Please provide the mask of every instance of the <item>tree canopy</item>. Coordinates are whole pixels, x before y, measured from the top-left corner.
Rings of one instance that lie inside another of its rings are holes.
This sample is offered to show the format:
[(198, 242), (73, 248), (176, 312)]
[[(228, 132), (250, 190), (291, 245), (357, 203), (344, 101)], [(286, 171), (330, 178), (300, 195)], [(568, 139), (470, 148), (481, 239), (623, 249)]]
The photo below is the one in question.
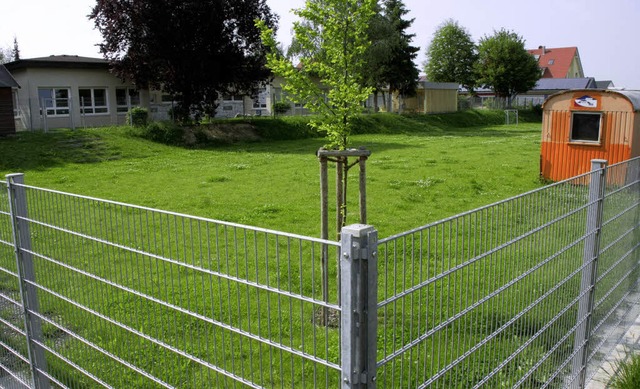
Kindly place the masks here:
[(460, 84), (469, 90), (472, 91), (476, 84), (475, 64), (478, 58), (476, 47), (468, 31), (463, 27), (459, 25), (457, 21), (449, 19), (438, 27), (427, 50), (427, 62), (425, 68), (427, 79), (434, 82), (454, 82)]
[(512, 97), (519, 93), (523, 93), (533, 88), (541, 76), (538, 64), (534, 57), (525, 50), (525, 40), (514, 32), (504, 29), (494, 32), (493, 36), (484, 36), (479, 42), (478, 51), (479, 58), (476, 67), (479, 77), (478, 82), (492, 89), (498, 97), (505, 98), (509, 106)]
[(260, 33), (255, 24), (255, 20), (262, 20), (267, 27), (276, 30), (277, 18), (271, 11), (264, 0), (98, 0), (89, 16), (105, 40), (99, 45), (101, 53), (112, 62), (114, 70), (120, 77), (130, 79), (140, 88), (152, 87), (160, 89), (172, 95), (178, 103), (177, 116), (182, 119), (215, 113), (216, 101), (221, 94), (251, 94), (271, 75), (266, 67), (266, 50), (260, 39)]
[(359, 114), (363, 103), (371, 93), (371, 88), (363, 86), (364, 54), (369, 46), (367, 31), (369, 22), (373, 16), (376, 0), (307, 0), (304, 8), (293, 11), (302, 20), (295, 23), (293, 28), (295, 40), (299, 46), (296, 64), (281, 54), (277, 47), (273, 30), (263, 22), (258, 22), (264, 44), (271, 48), (267, 58), (267, 65), (275, 74), (284, 78), (283, 90), (287, 93), (289, 99), (301, 104), (318, 115), (310, 120), (310, 125), (327, 133), (331, 148), (344, 149), (348, 146), (348, 138), (354, 117)]
[(11, 61), (11, 50), (9, 49), (0, 47), (0, 64), (3, 64)]
[(18, 45), (17, 39), (14, 35), (13, 48), (5, 47), (0, 47), (0, 64), (16, 61), (20, 59), (20, 53)]
[(410, 45), (415, 34), (407, 34), (406, 30), (412, 25), (413, 19), (405, 20), (404, 16), (408, 13), (402, 1), (396, 0), (377, 1), (374, 7), (375, 12), (369, 24), (367, 32), (371, 44), (365, 53), (366, 71), (364, 75), (365, 85), (372, 87), (377, 109), (377, 94), (384, 88), (388, 87), (391, 93), (396, 92), (402, 95), (415, 95), (419, 73), (414, 63), (419, 48)]
[(420, 49), (411, 45), (411, 41), (415, 36), (415, 34), (408, 34), (407, 30), (413, 23), (414, 19), (403, 19), (408, 12), (402, 0), (384, 0), (384, 15), (390, 24), (394, 33), (391, 37), (391, 54), (389, 58), (389, 62), (386, 67), (385, 77), (391, 92), (398, 92), (403, 95), (415, 95), (419, 72), (414, 62)]
[(11, 53), (14, 62), (20, 59), (20, 50), (18, 44), (17, 37), (16, 38), (14, 35), (13, 46)]

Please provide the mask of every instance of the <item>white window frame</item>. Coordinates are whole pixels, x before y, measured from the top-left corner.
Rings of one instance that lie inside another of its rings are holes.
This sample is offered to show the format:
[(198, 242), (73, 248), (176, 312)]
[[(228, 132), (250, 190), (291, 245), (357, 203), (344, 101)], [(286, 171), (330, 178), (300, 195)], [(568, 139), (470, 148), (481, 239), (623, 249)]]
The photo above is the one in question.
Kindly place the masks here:
[[(79, 87), (78, 90), (79, 95), (80, 113), (83, 115), (109, 115), (109, 110), (108, 87)], [(104, 105), (96, 105), (95, 92), (97, 90), (102, 90), (104, 94)], [(86, 90), (90, 91), (90, 104), (84, 103), (82, 97), (80, 96), (81, 92)]]
[[(69, 87), (38, 87), (38, 96), (41, 116), (43, 113), (42, 108), (46, 109), (46, 116), (51, 117), (67, 117), (70, 115), (71, 107), (71, 92)], [(42, 99), (40, 92), (45, 90), (50, 91), (50, 97)], [(56, 97), (58, 91), (66, 91), (67, 97), (65, 98), (60, 98)], [(66, 100), (66, 106), (59, 104)], [(43, 105), (43, 99), (44, 103), (44, 108)]]
[(266, 110), (267, 108), (267, 100), (268, 94), (266, 88), (261, 88), (252, 99), (252, 108), (255, 110)]
[[(117, 87), (116, 90), (116, 110), (118, 114), (126, 114), (130, 108), (135, 107), (140, 105), (140, 95), (139, 91), (134, 88), (126, 87)], [(118, 91), (125, 91), (126, 103), (121, 105), (119, 100), (118, 102)], [(137, 102), (132, 101), (135, 99), (131, 95), (137, 96), (136, 98)]]
[(225, 102), (242, 102), (243, 100), (243, 96), (231, 94), (232, 95), (223, 95), (222, 97), (222, 101)]
[[(576, 111), (572, 112), (571, 119), (571, 126), (570, 130), (569, 139), (570, 143), (590, 144), (595, 145), (600, 145), (602, 140), (603, 120), (604, 116), (602, 112), (594, 112)], [(598, 133), (597, 140), (581, 138), (574, 137), (575, 124), (575, 120), (577, 115), (583, 115), (598, 116)]]
[(14, 112), (14, 119), (16, 119), (20, 117), (20, 110), (18, 104), (18, 92), (16, 89), (12, 89), (13, 110)]

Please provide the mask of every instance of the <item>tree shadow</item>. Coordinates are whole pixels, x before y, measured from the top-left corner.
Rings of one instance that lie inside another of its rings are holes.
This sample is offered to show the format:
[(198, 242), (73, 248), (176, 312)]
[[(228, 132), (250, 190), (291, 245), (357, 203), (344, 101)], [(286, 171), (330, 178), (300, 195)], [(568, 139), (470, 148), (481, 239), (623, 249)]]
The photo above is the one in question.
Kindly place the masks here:
[(40, 131), (18, 133), (17, 135), (4, 138), (0, 138), (0, 171), (17, 171), (42, 170), (71, 163), (97, 163), (120, 158), (120, 152), (114, 147), (106, 144), (99, 135), (78, 130), (73, 131), (67, 130), (54, 130), (45, 133)]

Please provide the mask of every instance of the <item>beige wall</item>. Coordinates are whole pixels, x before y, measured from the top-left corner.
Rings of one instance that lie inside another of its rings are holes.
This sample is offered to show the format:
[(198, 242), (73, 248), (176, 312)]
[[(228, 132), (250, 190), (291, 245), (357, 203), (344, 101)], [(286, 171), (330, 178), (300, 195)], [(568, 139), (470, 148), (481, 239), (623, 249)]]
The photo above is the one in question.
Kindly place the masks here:
[[(106, 126), (126, 123), (126, 113), (118, 113), (116, 109), (116, 88), (128, 87), (133, 88), (132, 83), (125, 83), (105, 69), (76, 69), (54, 68), (28, 68), (15, 70), (12, 74), (21, 87), (18, 92), (18, 100), (19, 108), (23, 115), (20, 121), (22, 129), (45, 129), (45, 121), (40, 112), (40, 104), (38, 94), (38, 88), (65, 88), (70, 90), (71, 109), (69, 115), (59, 116), (48, 116), (46, 122), (46, 128), (69, 128)], [(84, 88), (104, 88), (107, 92), (107, 99), (108, 113), (103, 113), (81, 115), (79, 90)], [(149, 101), (149, 95), (147, 91), (140, 91), (140, 105), (148, 107)]]
[(565, 78), (584, 78), (584, 75), (582, 67), (580, 65), (579, 57), (576, 55), (572, 61), (567, 74)]

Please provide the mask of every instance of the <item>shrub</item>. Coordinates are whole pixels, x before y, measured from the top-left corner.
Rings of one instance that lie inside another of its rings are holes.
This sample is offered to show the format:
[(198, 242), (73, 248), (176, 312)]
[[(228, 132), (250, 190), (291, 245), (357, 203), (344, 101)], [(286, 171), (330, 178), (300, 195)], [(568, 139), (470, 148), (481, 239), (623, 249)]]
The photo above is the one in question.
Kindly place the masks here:
[(148, 123), (148, 119), (149, 115), (147, 109), (139, 107), (134, 107), (129, 110), (128, 115), (129, 124), (136, 127), (145, 127)]
[(471, 98), (459, 95), (458, 98), (458, 109), (461, 110), (467, 110), (472, 108), (471, 105)]
[(541, 116), (542, 116), (543, 109), (542, 111), (542, 105), (540, 104), (536, 104), (532, 106), (532, 111), (537, 114)]
[(152, 141), (170, 145), (179, 145), (183, 144), (184, 130), (182, 127), (172, 122), (154, 122), (145, 127), (141, 135), (144, 138)]
[(279, 101), (279, 102), (274, 103), (273, 108), (275, 114), (284, 114), (289, 111), (291, 107), (289, 103), (283, 101)]

